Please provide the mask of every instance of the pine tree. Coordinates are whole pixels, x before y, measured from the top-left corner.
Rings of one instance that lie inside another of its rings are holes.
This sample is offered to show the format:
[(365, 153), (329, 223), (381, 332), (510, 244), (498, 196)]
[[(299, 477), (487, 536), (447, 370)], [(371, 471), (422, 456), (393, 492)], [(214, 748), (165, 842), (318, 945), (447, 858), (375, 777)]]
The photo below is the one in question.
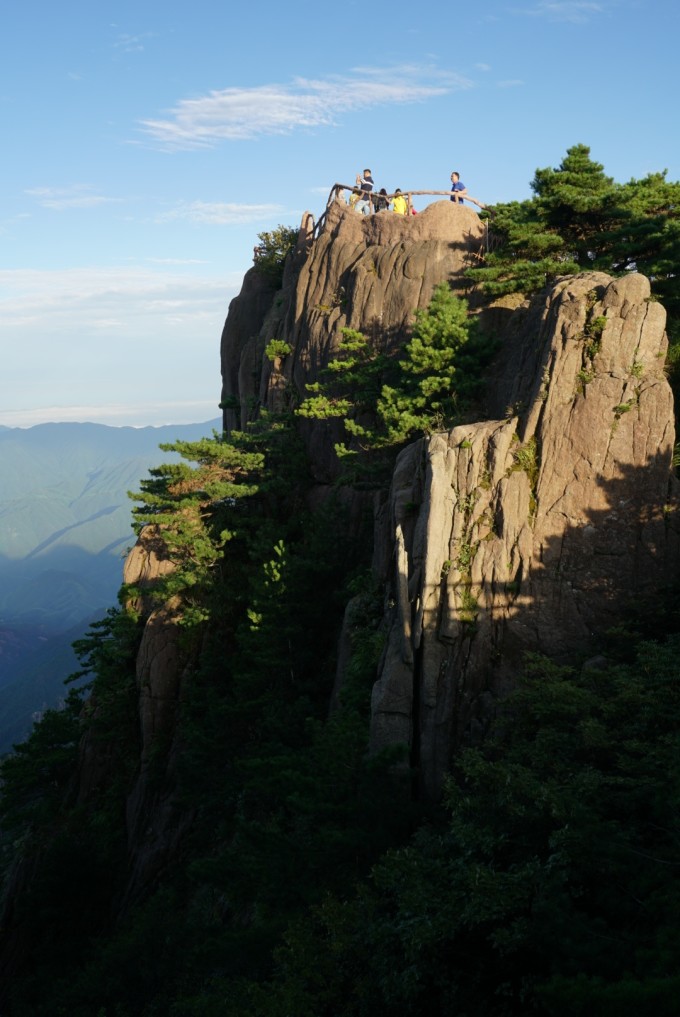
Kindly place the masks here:
[(569, 149), (565, 158), (556, 170), (548, 168), (537, 171), (531, 185), (534, 192), (539, 219), (546, 230), (556, 233), (565, 242), (565, 253), (583, 269), (594, 261), (597, 253), (599, 235), (610, 225), (615, 187), (613, 180), (604, 174), (602, 165), (591, 160), (589, 147), (579, 144)]
[(436, 286), (428, 308), (417, 310), (410, 339), (392, 356), (377, 352), (363, 334), (344, 328), (337, 358), (329, 364), (323, 379), (307, 388), (310, 393), (296, 412), (301, 416), (317, 419), (335, 418), (343, 422), (344, 440), (335, 445), (340, 457), (395, 451), (411, 438), (451, 426), (462, 417), (481, 390), (483, 383), (483, 370), (494, 349), (493, 341), (478, 332), (476, 321), (469, 316), (467, 302), (454, 295), (447, 283)]
[(467, 273), (492, 297), (515, 292), (531, 294), (561, 277), (591, 268), (615, 274), (638, 270), (650, 278), (654, 295), (663, 301), (670, 316), (669, 327), (672, 337), (677, 332), (680, 319), (680, 277), (676, 271), (680, 256), (680, 184), (666, 181), (666, 172), (649, 174), (646, 178), (621, 185), (605, 174), (602, 166), (592, 160), (588, 146), (580, 144), (571, 147), (558, 168), (537, 169), (532, 183), (533, 197), (527, 201), (502, 204), (492, 210), (494, 246), (483, 267)]

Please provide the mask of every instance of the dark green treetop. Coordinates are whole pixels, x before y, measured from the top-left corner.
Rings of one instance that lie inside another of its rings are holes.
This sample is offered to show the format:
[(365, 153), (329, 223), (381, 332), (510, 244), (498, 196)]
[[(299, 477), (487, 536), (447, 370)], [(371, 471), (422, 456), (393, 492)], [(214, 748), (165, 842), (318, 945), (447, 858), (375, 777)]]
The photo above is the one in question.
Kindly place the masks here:
[(680, 314), (680, 281), (676, 271), (680, 249), (680, 184), (667, 182), (665, 170), (621, 185), (605, 174), (602, 165), (592, 160), (588, 146), (579, 144), (570, 148), (559, 167), (538, 169), (532, 182), (533, 197), (525, 201), (500, 204), (493, 209), (493, 246), (483, 267), (468, 272), (492, 296), (515, 292), (532, 293), (562, 276), (589, 269), (597, 269), (614, 274), (634, 270), (650, 277), (654, 294), (663, 300), (670, 317), (669, 328), (673, 334)]

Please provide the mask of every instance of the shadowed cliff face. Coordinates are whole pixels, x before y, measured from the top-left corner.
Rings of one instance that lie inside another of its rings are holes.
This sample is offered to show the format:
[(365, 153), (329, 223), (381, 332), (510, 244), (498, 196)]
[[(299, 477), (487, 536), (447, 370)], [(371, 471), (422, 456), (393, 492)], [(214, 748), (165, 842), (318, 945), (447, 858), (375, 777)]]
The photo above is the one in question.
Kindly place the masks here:
[(393, 588), (388, 645), (373, 696), (372, 742), (374, 749), (405, 742), (412, 746), (428, 794), (435, 794), (448, 767), (452, 749), (479, 732), (492, 695), (502, 691), (524, 650), (537, 650), (565, 663), (583, 661), (591, 651), (593, 637), (617, 622), (626, 603), (649, 595), (671, 577), (678, 561), (677, 484), (670, 471), (674, 437), (672, 394), (663, 373), (665, 311), (650, 299), (649, 281), (637, 274), (618, 280), (590, 273), (558, 284), (500, 358), (499, 377), (505, 375), (522, 411), (507, 417), (459, 427), (411, 445), (399, 457), (392, 487), (389, 524), (395, 554), (388, 580)]
[[(628, 603), (649, 601), (678, 569), (677, 483), (671, 469), (674, 440), (672, 395), (664, 375), (665, 311), (651, 299), (648, 280), (634, 273), (618, 280), (591, 272), (563, 281), (531, 302), (501, 301), (482, 315), (501, 341), (482, 419), (422, 439), (405, 448), (397, 459), (390, 490), (376, 499), (373, 571), (384, 586), (386, 644), (371, 696), (371, 750), (407, 745), (425, 797), (436, 799), (456, 749), (481, 737), (497, 700), (515, 680), (527, 649), (579, 666), (599, 649), (599, 635), (620, 621)], [(148, 525), (128, 557), (124, 576), (142, 625), (109, 689), (117, 711), (109, 727), (92, 725), (79, 744), (79, 767), (63, 793), (77, 802), (78, 813), (125, 825), (120, 844), (106, 841), (97, 872), (119, 855), (119, 865), (97, 899), (79, 911), (95, 938), (180, 869), (202, 809), (179, 780), (190, 755), (191, 728), (205, 726), (213, 745), (236, 734), (240, 713), (231, 707), (247, 686), (232, 680), (250, 645), (224, 633), (211, 645), (210, 619), (194, 638), (186, 634), (179, 595), (160, 604), (148, 593), (175, 568), (160, 527)], [(364, 218), (338, 203), (332, 205), (316, 238), (304, 227), (277, 294), (254, 267), (230, 308), (222, 343), (223, 393), (241, 405), (225, 412), (226, 428), (242, 426), (262, 407), (274, 410), (292, 405), (336, 351), (343, 327), (358, 329), (387, 350), (407, 340), (415, 309), (426, 307), (442, 280), (465, 293), (464, 271), (484, 244), (484, 226), (471, 210), (440, 201), (408, 220), (388, 212)], [(25, 919), (41, 877), (54, 881), (49, 830), (13, 865), (0, 904), (4, 941), (0, 998), (17, 970), (30, 975), (34, 942), (56, 945), (62, 926), (37, 931)], [(321, 598), (321, 609), (295, 631), (301, 644), (316, 624), (325, 633), (301, 686), (305, 719), (310, 687), (326, 689), (337, 615), (321, 615), (330, 600)], [(208, 766), (200, 785), (218, 779), (217, 802), (207, 804), (202, 835), (229, 839), (238, 831), (239, 775), (222, 784)], [(331, 429), (324, 421), (300, 421), (315, 478), (323, 486), (335, 477)], [(353, 657), (353, 622), (367, 603), (357, 596), (348, 608), (339, 644), (335, 705)], [(303, 596), (287, 601), (285, 619), (335, 581), (335, 573), (309, 570)], [(207, 683), (229, 685), (229, 711), (208, 716), (215, 703), (226, 703), (225, 689), (208, 689), (196, 715), (187, 710), (204, 663)], [(263, 352), (273, 337), (289, 343), (291, 354), (271, 364)], [(259, 735), (256, 704), (249, 707), (243, 744), (256, 746)], [(238, 754), (200, 752), (197, 759), (217, 759), (219, 767), (238, 769)], [(249, 930), (236, 894), (232, 931)], [(279, 680), (268, 653), (262, 662), (263, 681)], [(120, 725), (128, 740), (119, 756), (112, 734)], [(197, 907), (213, 910), (198, 876)], [(338, 517), (318, 541), (340, 536)], [(230, 810), (229, 822), (214, 821), (220, 809)], [(320, 546), (315, 541), (303, 549), (310, 557)], [(69, 900), (62, 913), (70, 923)]]
[[(428, 793), (435, 794), (448, 767), (452, 748), (478, 733), (492, 696), (502, 691), (526, 649), (536, 649), (564, 661), (587, 657), (595, 635), (615, 623), (625, 603), (660, 587), (677, 562), (676, 485), (670, 471), (674, 438), (672, 394), (663, 374), (665, 311), (651, 299), (648, 280), (636, 274), (618, 280), (595, 272), (565, 281), (532, 302), (484, 312), (487, 324), (504, 339), (489, 389), (489, 419), (415, 443), (403, 452), (396, 467), (388, 516), (378, 527), (374, 567), (392, 587), (388, 645), (373, 696), (372, 744), (376, 750), (389, 744), (408, 743)], [(427, 306), (435, 286), (445, 280), (465, 294), (463, 274), (484, 244), (484, 226), (473, 211), (438, 201), (413, 219), (387, 213), (363, 218), (339, 203), (332, 204), (316, 241), (299, 245), (297, 267), (255, 335), (243, 345), (226, 325), (227, 344), (241, 362), (239, 397), (276, 410), (288, 405), (334, 354), (343, 326), (360, 330), (387, 348), (406, 339), (415, 308)], [(322, 482), (332, 479), (333, 441), (327, 425), (303, 423), (315, 476)], [(293, 347), (291, 355), (270, 365), (262, 353), (270, 338), (283, 338)]]
[[(290, 404), (336, 352), (343, 326), (358, 329), (387, 346), (405, 341), (416, 308), (428, 306), (435, 286), (445, 279), (463, 291), (462, 271), (473, 262), (484, 240), (485, 228), (473, 211), (442, 200), (410, 219), (390, 212), (364, 217), (338, 201), (331, 206), (315, 240), (304, 222), (294, 256), (287, 263), (282, 289), (276, 293), (255, 267), (247, 273), (241, 293), (231, 303), (221, 342), (223, 400), (235, 396), (241, 410), (225, 409), (225, 429), (244, 427), (261, 406), (274, 411)], [(147, 620), (137, 660), (141, 757), (138, 775), (128, 797), (126, 815), (131, 877), (122, 897), (124, 906), (135, 900), (168, 860), (191, 817), (174, 806), (173, 776), (178, 750), (175, 726), (178, 705), (183, 694), (186, 661), (182, 657), (178, 605), (175, 601), (157, 609), (143, 599), (136, 606)], [(173, 568), (157, 532), (147, 526), (125, 564), (124, 582), (145, 588)], [(316, 476), (322, 482), (332, 479), (335, 457), (328, 427), (304, 424), (306, 441)], [(160, 783), (150, 778), (154, 745), (167, 745), (167, 779)], [(285, 339), (294, 350), (288, 358), (270, 363), (263, 350), (271, 338)], [(81, 796), (87, 798), (89, 785), (87, 770), (98, 774), (97, 762), (86, 743)]]
[[(371, 740), (373, 749), (407, 743), (428, 795), (437, 793), (455, 747), (480, 733), (494, 696), (504, 691), (525, 649), (536, 649), (565, 661), (587, 656), (592, 636), (615, 621), (626, 599), (659, 587), (676, 563), (675, 484), (669, 472), (674, 439), (671, 392), (663, 374), (665, 312), (650, 300), (647, 280), (635, 275), (616, 281), (596, 273), (561, 283), (531, 305), (505, 313), (507, 338), (495, 368), (490, 401), (493, 418), (413, 443), (397, 460), (390, 500), (377, 521), (374, 564), (389, 593), (388, 641), (373, 694)], [(441, 201), (411, 220), (388, 213), (364, 218), (337, 203), (313, 243), (304, 230), (278, 295), (260, 285), (253, 269), (231, 308), (223, 336), (224, 387), (241, 401), (241, 415), (228, 413), (232, 426), (243, 426), (256, 402), (274, 410), (315, 377), (337, 347), (342, 326), (354, 327), (390, 344), (405, 341), (415, 308), (427, 306), (435, 286), (445, 279), (462, 288), (462, 272), (483, 241), (483, 225), (473, 212)], [(140, 603), (147, 620), (137, 665), (141, 754), (139, 774), (126, 802), (131, 876), (124, 897), (133, 901), (165, 863), (191, 819), (174, 805), (172, 776), (179, 750), (175, 722), (186, 674), (174, 603), (157, 610)], [(148, 527), (126, 565), (126, 581), (143, 585), (171, 567)], [(305, 439), (318, 480), (332, 480), (332, 442), (324, 422), (305, 422)], [(168, 746), (166, 778), (158, 787), (149, 777), (151, 747), (159, 741)], [(284, 339), (293, 349), (284, 361), (270, 364), (262, 352), (270, 338)]]

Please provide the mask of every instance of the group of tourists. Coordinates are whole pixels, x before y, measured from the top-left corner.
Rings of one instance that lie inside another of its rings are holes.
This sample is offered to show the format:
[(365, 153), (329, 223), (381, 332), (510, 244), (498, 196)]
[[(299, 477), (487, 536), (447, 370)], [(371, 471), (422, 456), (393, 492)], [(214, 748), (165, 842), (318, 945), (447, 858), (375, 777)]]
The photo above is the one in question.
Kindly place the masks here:
[[(374, 183), (371, 170), (367, 168), (363, 170), (363, 174), (357, 174), (355, 187), (350, 195), (349, 204), (356, 211), (366, 215), (385, 210), (390, 210), (400, 215), (417, 214), (414, 208), (410, 207), (406, 197), (398, 187), (390, 199), (385, 188), (381, 188), (379, 192), (374, 192)], [(467, 189), (460, 179), (460, 174), (455, 170), (451, 175), (451, 201), (456, 203), (463, 204), (463, 200), (467, 193)]]

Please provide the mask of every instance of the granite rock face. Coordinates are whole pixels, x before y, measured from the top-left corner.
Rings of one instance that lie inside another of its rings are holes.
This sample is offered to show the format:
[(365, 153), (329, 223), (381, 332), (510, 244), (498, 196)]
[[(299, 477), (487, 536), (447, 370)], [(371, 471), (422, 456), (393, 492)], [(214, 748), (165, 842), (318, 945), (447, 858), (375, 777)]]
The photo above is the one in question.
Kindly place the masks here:
[[(474, 211), (447, 201), (436, 201), (416, 216), (406, 217), (387, 211), (366, 217), (337, 200), (331, 204), (314, 232), (309, 221), (303, 222), (295, 254), (288, 265), (281, 292), (269, 297), (270, 305), (265, 312), (260, 301), (263, 292), (255, 286), (256, 269), (247, 274), (243, 293), (232, 302), (222, 338), (223, 400), (236, 399), (241, 407), (240, 426), (247, 420), (249, 405), (278, 410), (295, 401), (336, 352), (345, 327), (361, 331), (386, 350), (404, 341), (416, 309), (426, 307), (437, 284), (448, 280), (463, 296), (467, 289), (461, 272), (474, 264), (485, 241), (485, 226)], [(322, 482), (333, 478), (333, 439), (326, 428), (301, 425), (317, 478)], [(283, 339), (293, 348), (290, 355), (271, 364), (263, 353), (270, 339)], [(257, 293), (257, 313), (246, 313), (250, 290)], [(233, 412), (225, 411), (225, 430), (238, 425)]]
[[(670, 468), (674, 437), (671, 392), (663, 374), (665, 311), (649, 299), (648, 280), (634, 274), (622, 280), (593, 273), (565, 281), (531, 304), (498, 308), (489, 314), (504, 343), (493, 372), (487, 419), (415, 442), (398, 457), (389, 502), (377, 506), (374, 567), (388, 591), (387, 644), (373, 693), (371, 743), (374, 750), (397, 743), (408, 745), (423, 776), (424, 793), (435, 796), (455, 748), (481, 732), (494, 698), (507, 686), (525, 649), (537, 649), (560, 660), (586, 656), (592, 635), (616, 619), (626, 596), (657, 589), (676, 562), (675, 487)], [(223, 396), (241, 407), (225, 409), (225, 427), (242, 427), (258, 408), (281, 409), (313, 379), (336, 351), (344, 326), (361, 330), (387, 346), (406, 341), (415, 308), (427, 306), (436, 285), (447, 280), (464, 292), (463, 272), (484, 244), (484, 225), (471, 210), (439, 201), (411, 219), (387, 213), (363, 217), (336, 201), (315, 232), (306, 218), (278, 294), (251, 269), (230, 309), (222, 340)], [(185, 659), (180, 634), (181, 605), (174, 600), (158, 607), (143, 592), (172, 568), (159, 532), (147, 526), (126, 562), (124, 580), (141, 591), (136, 606), (146, 623), (137, 661), (140, 761), (126, 811), (130, 879), (123, 895), (123, 906), (149, 886), (171, 856), (192, 818), (175, 800), (173, 774), (180, 751), (175, 720), (192, 662)], [(326, 423), (304, 421), (305, 439), (320, 490), (333, 479), (332, 438)], [(86, 798), (106, 760), (84, 745), (80, 795)], [(270, 363), (263, 351), (271, 338), (286, 340), (292, 353)], [(338, 694), (352, 639), (340, 641)], [(163, 781), (154, 778), (154, 760), (160, 745), (165, 759)]]
[(672, 395), (664, 374), (665, 310), (650, 299), (649, 281), (638, 274), (615, 280), (595, 272), (561, 282), (525, 316), (525, 325), (498, 360), (496, 399), (510, 395), (505, 417), (462, 426), (417, 442), (402, 452), (394, 475), (388, 522), (395, 551), (387, 578), (392, 591), (387, 620), (390, 636), (373, 696), (372, 745), (375, 750), (396, 742), (410, 745), (420, 767), (426, 793), (436, 795), (455, 747), (480, 734), (493, 697), (502, 692), (525, 650), (537, 650), (557, 660), (576, 663), (587, 658), (593, 637), (615, 623), (627, 601), (646, 597), (670, 578), (678, 561), (677, 483), (671, 474), (674, 433)]
[[(456, 749), (481, 737), (497, 700), (514, 681), (527, 649), (579, 667), (598, 649), (598, 635), (620, 620), (627, 603), (650, 600), (678, 572), (678, 483), (673, 475), (674, 421), (671, 391), (663, 372), (666, 345), (664, 308), (650, 298), (649, 281), (635, 273), (619, 279), (591, 272), (562, 281), (531, 302), (509, 299), (479, 313), (502, 344), (490, 375), (487, 410), (478, 420), (412, 443), (397, 458), (389, 498), (375, 501), (374, 573), (384, 583), (386, 644), (373, 689), (370, 736), (371, 750), (406, 745), (421, 777), (423, 795), (436, 799)], [(358, 329), (386, 350), (407, 341), (415, 309), (426, 307), (436, 286), (445, 281), (480, 308), (463, 275), (486, 245), (485, 226), (471, 210), (443, 200), (408, 218), (385, 212), (364, 218), (336, 200), (316, 228), (306, 215), (278, 293), (254, 267), (230, 307), (221, 343), (225, 429), (243, 427), (259, 410), (291, 406), (336, 352), (343, 327)], [(110, 913), (118, 918), (132, 902), (149, 893), (178, 852), (193, 820), (191, 804), (177, 794), (177, 771), (183, 748), (177, 717), (202, 648), (181, 638), (182, 604), (174, 597), (159, 606), (146, 591), (174, 568), (159, 529), (146, 526), (125, 565), (124, 582), (137, 588), (135, 607), (145, 625), (136, 661), (137, 741), (136, 771), (126, 786), (127, 883), (117, 887)], [(3, 976), (31, 956), (21, 910), (45, 858), (39, 844), (8, 874), (0, 918), (9, 935)], [(80, 766), (73, 792), (85, 809), (118, 774), (113, 747), (88, 734), (80, 744)], [(320, 499), (334, 477), (333, 434), (324, 421), (300, 421)], [(365, 607), (358, 596), (349, 604), (339, 645), (335, 705), (353, 652), (352, 629)], [(263, 351), (271, 338), (285, 340), (292, 352), (271, 362)]]
[[(586, 658), (598, 634), (618, 620), (625, 604), (660, 588), (677, 564), (676, 483), (670, 467), (674, 440), (672, 394), (662, 371), (666, 347), (664, 308), (650, 299), (649, 281), (635, 273), (617, 280), (597, 272), (567, 279), (529, 303), (511, 297), (482, 312), (483, 326), (500, 337), (503, 345), (491, 374), (485, 419), (415, 443), (403, 452), (396, 467), (389, 504), (377, 510), (374, 568), (390, 590), (385, 624), (390, 634), (373, 695), (372, 748), (406, 743), (423, 777), (424, 792), (436, 795), (456, 747), (481, 735), (495, 698), (508, 686), (526, 650), (538, 650), (556, 659), (576, 663)], [(412, 218), (386, 212), (364, 218), (336, 200), (314, 231), (309, 222), (302, 228), (294, 265), (256, 334), (240, 343), (228, 320), (226, 360), (240, 357), (238, 399), (275, 410), (291, 404), (335, 354), (344, 326), (362, 331), (386, 350), (406, 341), (415, 309), (425, 307), (442, 280), (476, 303), (464, 275), (486, 244), (485, 225), (472, 210), (439, 200)], [(300, 423), (319, 485), (333, 481), (333, 429), (323, 422)], [(291, 354), (270, 364), (262, 353), (271, 338), (282, 338), (291, 345)]]

